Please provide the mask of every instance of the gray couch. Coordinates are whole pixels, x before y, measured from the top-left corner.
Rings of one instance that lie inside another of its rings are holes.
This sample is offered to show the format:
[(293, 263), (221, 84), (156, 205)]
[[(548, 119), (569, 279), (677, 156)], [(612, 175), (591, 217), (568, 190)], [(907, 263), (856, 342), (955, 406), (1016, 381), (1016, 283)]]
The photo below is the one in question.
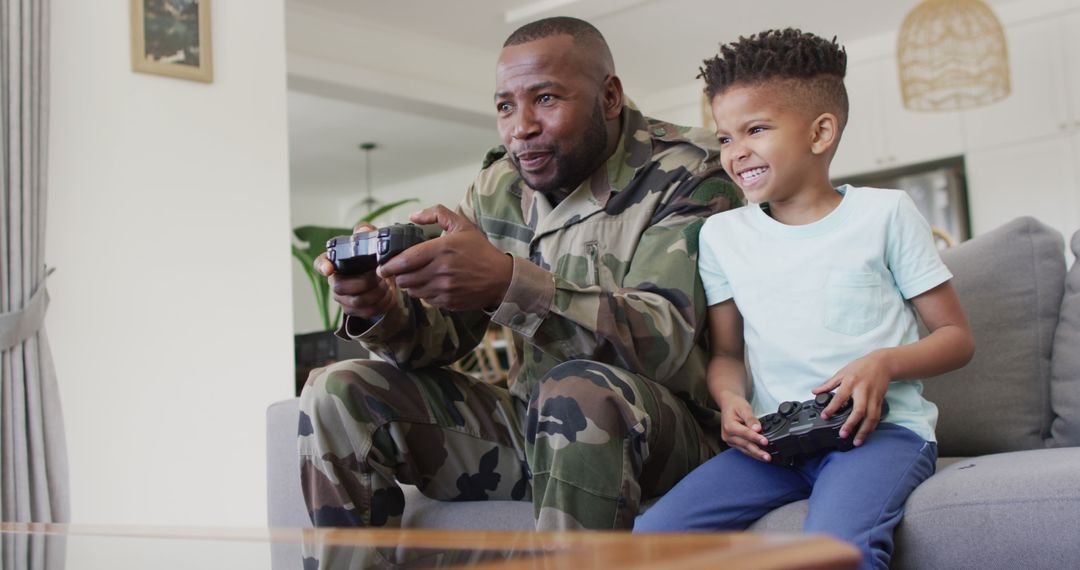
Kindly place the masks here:
[[(897, 531), (893, 568), (1063, 568), (1080, 566), (1080, 428), (1080, 265), (1074, 265), (1067, 276), (1061, 235), (1033, 219), (1024, 217), (945, 252), (943, 257), (955, 276), (954, 282), (974, 330), (978, 350), (972, 362), (963, 369), (925, 382), (927, 397), (939, 406), (939, 470), (909, 498), (903, 520)], [(296, 399), (273, 404), (268, 411), (269, 522), (271, 526), (311, 526), (301, 500), (295, 442), (297, 407)], [(532, 504), (501, 501), (474, 503), (440, 503), (422, 497), (415, 489), (407, 489), (406, 525), (439, 528), (532, 529)], [(800, 530), (807, 504), (804, 500), (773, 511), (751, 527), (755, 530), (792, 532)], [(1071, 240), (1073, 255), (1080, 255), (1080, 231)]]

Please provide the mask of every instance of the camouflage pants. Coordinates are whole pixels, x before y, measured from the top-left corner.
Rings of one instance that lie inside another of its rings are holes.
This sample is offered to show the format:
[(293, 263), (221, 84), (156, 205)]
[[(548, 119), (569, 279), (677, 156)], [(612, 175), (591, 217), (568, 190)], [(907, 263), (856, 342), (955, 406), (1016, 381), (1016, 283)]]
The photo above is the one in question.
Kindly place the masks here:
[(413, 484), (424, 494), (437, 500), (533, 500), (538, 529), (595, 529), (630, 528), (642, 499), (662, 494), (687, 473), (717, 452), (717, 439), (704, 433), (683, 403), (658, 384), (621, 369), (591, 361), (570, 361), (557, 366), (532, 386), (528, 403), (512, 397), (508, 391), (445, 368), (401, 371), (390, 363), (375, 361), (345, 361), (313, 372), (301, 396), (299, 438), (303, 492), (312, 521), (318, 526), (399, 526), (405, 500), (397, 482)]

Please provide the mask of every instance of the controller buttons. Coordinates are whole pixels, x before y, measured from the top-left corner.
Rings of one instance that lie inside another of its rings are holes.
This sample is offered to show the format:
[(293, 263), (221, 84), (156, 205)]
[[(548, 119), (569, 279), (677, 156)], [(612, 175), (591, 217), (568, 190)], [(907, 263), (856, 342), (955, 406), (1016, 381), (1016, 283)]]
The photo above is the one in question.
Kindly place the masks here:
[(796, 402), (790, 401), (785, 401), (780, 404), (778, 409), (778, 413), (782, 416), (787, 417), (791, 416), (798, 411), (800, 405)]
[(768, 414), (760, 418), (761, 426), (761, 433), (766, 436), (770, 435), (783, 425), (784, 421), (780, 417), (780, 416), (774, 413), (775, 414)]
[(826, 407), (833, 398), (833, 393), (829, 392), (825, 392), (817, 395), (814, 401), (815, 405), (821, 408)]

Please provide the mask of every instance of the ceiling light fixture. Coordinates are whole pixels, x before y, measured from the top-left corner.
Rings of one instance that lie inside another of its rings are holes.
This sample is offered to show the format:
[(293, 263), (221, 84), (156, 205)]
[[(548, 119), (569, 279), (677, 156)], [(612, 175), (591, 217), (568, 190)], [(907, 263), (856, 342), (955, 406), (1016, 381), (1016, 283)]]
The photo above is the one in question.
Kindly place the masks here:
[(1002, 26), (989, 6), (983, 0), (924, 0), (907, 15), (899, 31), (897, 50), (900, 85), (905, 108), (917, 111), (953, 111), (983, 106), (1007, 97), (1010, 92), (1010, 76), (1006, 43)]
[(365, 161), (365, 181), (366, 196), (361, 202), (366, 209), (366, 213), (371, 213), (379, 202), (373, 197), (372, 188), (372, 175), (370, 157), (371, 151), (377, 148), (377, 144), (373, 142), (364, 142), (359, 145), (359, 148), (364, 151)]

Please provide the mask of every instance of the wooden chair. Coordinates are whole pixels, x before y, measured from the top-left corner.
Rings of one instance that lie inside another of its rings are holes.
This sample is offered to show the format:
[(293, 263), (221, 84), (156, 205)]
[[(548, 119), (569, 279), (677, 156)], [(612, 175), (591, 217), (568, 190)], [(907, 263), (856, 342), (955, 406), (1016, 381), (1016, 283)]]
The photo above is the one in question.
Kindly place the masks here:
[(470, 353), (451, 365), (453, 369), (473, 376), (487, 383), (499, 385), (505, 385), (507, 381), (508, 370), (514, 354), (509, 345), (510, 333), (503, 327), (492, 323), (480, 344)]

